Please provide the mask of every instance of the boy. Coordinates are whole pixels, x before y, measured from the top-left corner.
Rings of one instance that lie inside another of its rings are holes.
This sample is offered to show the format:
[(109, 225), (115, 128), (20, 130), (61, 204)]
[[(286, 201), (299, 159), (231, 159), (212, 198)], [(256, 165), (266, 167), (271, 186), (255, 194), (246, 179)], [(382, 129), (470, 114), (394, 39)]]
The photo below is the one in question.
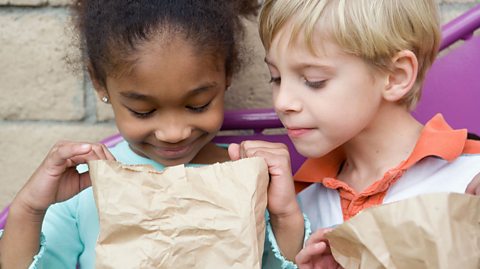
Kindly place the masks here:
[[(467, 130), (452, 130), (441, 115), (437, 115), (424, 126), (413, 118), (410, 112), (420, 97), (424, 77), (435, 58), (440, 44), (440, 33), (435, 0), (276, 0), (266, 0), (260, 18), (260, 34), (266, 50), (266, 62), (270, 70), (274, 104), (276, 110), (296, 148), (301, 154), (309, 158), (295, 176), (300, 206), (296, 206), (290, 195), (286, 195), (288, 210), (282, 219), (276, 221), (274, 232), (290, 233), (290, 242), (277, 242), (286, 258), (292, 257), (301, 247), (303, 237), (301, 208), (310, 221), (314, 232), (296, 259), (299, 268), (338, 268), (324, 237), (327, 228), (349, 219), (365, 208), (431, 192), (465, 192), (469, 183), (479, 184), (471, 179), (480, 172), (480, 142), (467, 139)], [(242, 156), (265, 156), (271, 170), (280, 171), (272, 176), (272, 180), (287, 182), (288, 178), (288, 161), (274, 161), (273, 153), (282, 146), (254, 141), (231, 147), (230, 151)], [(291, 193), (285, 184), (285, 193)], [(471, 184), (469, 192), (475, 189)]]

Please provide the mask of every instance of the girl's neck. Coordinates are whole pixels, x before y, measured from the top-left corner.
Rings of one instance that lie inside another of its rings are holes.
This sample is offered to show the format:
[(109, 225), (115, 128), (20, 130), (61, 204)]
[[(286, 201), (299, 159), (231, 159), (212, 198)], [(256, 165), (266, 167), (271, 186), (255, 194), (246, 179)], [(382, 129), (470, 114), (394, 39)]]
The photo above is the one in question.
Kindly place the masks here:
[(227, 149), (225, 148), (220, 147), (211, 141), (210, 143), (203, 147), (200, 151), (194, 158), (191, 162), (191, 163), (200, 164), (212, 164), (218, 162), (223, 162), (228, 161), (230, 160)]
[(342, 146), (346, 156), (346, 160), (338, 174), (338, 178), (345, 182), (357, 192), (361, 192), (376, 181), (381, 179), (387, 171), (398, 166), (400, 163), (408, 158), (412, 152), (420, 135), (423, 126), (410, 115), (405, 108), (390, 108), (388, 113), (380, 113), (374, 121), (356, 137)]

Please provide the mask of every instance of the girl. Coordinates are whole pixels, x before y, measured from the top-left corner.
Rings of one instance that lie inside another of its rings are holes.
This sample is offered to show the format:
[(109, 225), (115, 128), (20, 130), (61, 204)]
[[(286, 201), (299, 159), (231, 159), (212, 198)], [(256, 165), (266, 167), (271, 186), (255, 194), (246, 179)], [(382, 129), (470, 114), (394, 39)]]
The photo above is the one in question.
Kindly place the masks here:
[[(227, 151), (211, 142), (223, 122), (224, 94), (238, 65), (238, 51), (236, 39), (242, 31), (240, 16), (256, 13), (258, 1), (178, 1), (77, 0), (73, 7), (79, 33), (81, 37), (85, 63), (99, 98), (112, 106), (117, 127), (125, 140), (110, 150), (99, 144), (68, 142), (57, 143), (11, 204), (10, 214), (1, 242), (1, 265), (5, 268), (69, 268), (94, 268), (95, 245), (99, 230), (97, 213), (93, 199), (89, 174), (76, 172), (77, 165), (99, 159), (116, 160), (128, 164), (149, 164), (159, 169), (168, 166), (190, 163), (195, 164), (208, 164), (230, 160)], [(281, 209), (271, 212), (272, 217), (283, 213)], [(265, 261), (264, 267), (274, 268)]]

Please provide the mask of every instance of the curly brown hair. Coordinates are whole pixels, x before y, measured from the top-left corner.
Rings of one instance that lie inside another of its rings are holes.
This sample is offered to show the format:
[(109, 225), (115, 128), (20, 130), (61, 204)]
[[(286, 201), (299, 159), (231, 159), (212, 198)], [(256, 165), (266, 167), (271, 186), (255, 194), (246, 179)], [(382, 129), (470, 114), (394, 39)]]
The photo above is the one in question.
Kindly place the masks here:
[(238, 40), (243, 34), (244, 29), (240, 17), (247, 17), (256, 15), (259, 8), (258, 0), (115, 0), (75, 0), (73, 7), (73, 15), (79, 35), (83, 58), (96, 80), (104, 86), (107, 73), (119, 72), (130, 65), (133, 61), (136, 50), (141, 44), (150, 40), (157, 34), (168, 33), (182, 36), (200, 52), (225, 57), (225, 68), (227, 75), (231, 75), (238, 70), (240, 65), (239, 56)]

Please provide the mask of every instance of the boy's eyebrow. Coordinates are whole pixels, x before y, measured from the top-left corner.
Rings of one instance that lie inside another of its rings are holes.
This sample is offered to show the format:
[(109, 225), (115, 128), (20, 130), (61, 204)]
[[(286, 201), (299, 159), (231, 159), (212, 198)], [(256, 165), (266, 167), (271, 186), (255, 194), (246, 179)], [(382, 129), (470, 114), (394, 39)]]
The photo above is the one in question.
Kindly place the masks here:
[(306, 62), (308, 63), (298, 63), (294, 65), (294, 69), (298, 70), (311, 69), (320, 69), (324, 71), (329, 73), (333, 72), (334, 68), (330, 66), (316, 63), (310, 63)]
[[(297, 63), (294, 65), (294, 69), (298, 70), (312, 68), (316, 68), (324, 70), (325, 72), (329, 72), (329, 73), (333, 72), (333, 67), (331, 67), (327, 65), (323, 65), (316, 63), (304, 62), (306, 63), (299, 62), (301, 63)], [(267, 65), (276, 66), (266, 57), (265, 56), (264, 60)]]

